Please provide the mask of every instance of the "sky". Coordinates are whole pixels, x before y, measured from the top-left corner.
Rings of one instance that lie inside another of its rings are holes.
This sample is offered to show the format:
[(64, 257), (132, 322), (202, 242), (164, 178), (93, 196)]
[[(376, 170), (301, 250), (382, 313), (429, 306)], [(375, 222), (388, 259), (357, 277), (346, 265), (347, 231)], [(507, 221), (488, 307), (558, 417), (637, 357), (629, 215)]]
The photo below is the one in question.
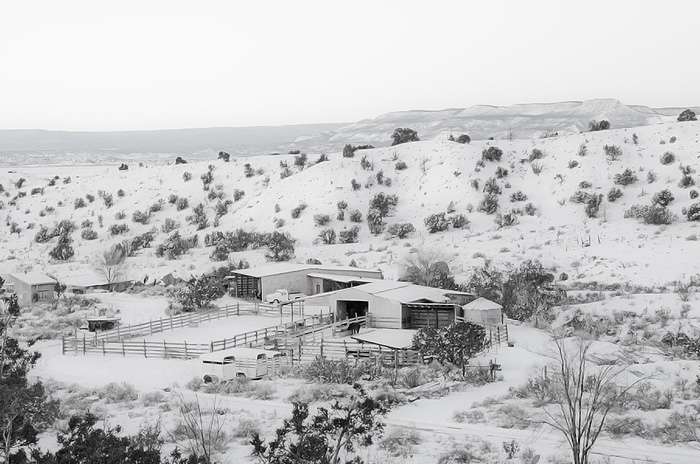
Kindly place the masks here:
[(607, 98), (654, 107), (700, 106), (697, 56), (700, 45), (696, 22), (700, 12), (700, 2), (692, 0), (641, 1), (447, 0), (416, 1), (206, 0), (191, 1), (175, 0), (0, 0), (0, 129), (38, 129), (84, 131), (253, 126), (358, 121), (394, 111), (443, 109), (481, 104), (498, 105)]

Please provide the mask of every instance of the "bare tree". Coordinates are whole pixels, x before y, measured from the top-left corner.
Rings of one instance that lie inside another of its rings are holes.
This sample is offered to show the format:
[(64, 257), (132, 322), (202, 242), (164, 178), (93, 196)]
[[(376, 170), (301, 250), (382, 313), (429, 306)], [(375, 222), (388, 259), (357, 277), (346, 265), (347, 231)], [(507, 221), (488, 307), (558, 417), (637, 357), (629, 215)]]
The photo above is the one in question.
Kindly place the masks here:
[(128, 267), (126, 260), (127, 253), (121, 245), (114, 245), (112, 247), (97, 254), (94, 260), (93, 265), (94, 269), (102, 274), (105, 278), (110, 286), (124, 276)]
[(567, 339), (554, 337), (551, 370), (545, 382), (550, 401), (543, 407), (544, 419), (532, 421), (541, 424), (545, 424), (562, 433), (571, 449), (574, 464), (588, 464), (591, 451), (605, 424), (612, 409), (624, 404), (627, 395), (645, 378), (637, 375), (630, 383), (631, 373), (623, 360), (618, 359), (611, 363), (598, 364), (592, 359), (591, 352), (592, 342), (578, 339)]
[(449, 268), (449, 259), (442, 251), (435, 249), (418, 248), (413, 250), (407, 255), (403, 259), (401, 263), (402, 271), (402, 275), (401, 280), (407, 281), (419, 285), (449, 289), (454, 287), (454, 279)]
[(177, 395), (180, 418), (175, 430), (170, 433), (175, 440), (184, 442), (185, 447), (190, 454), (195, 455), (205, 464), (214, 463), (213, 456), (224, 451), (229, 439), (226, 429), (228, 424), (226, 411), (221, 406), (220, 398), (214, 397), (209, 408), (203, 408), (196, 394), (194, 401), (187, 401), (182, 396)]

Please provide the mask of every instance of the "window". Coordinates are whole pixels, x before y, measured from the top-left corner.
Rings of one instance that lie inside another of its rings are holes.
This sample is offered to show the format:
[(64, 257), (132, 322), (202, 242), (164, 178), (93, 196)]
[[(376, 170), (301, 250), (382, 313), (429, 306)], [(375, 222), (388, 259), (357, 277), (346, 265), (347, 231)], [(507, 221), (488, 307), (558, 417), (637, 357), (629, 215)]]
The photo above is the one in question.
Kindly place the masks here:
[(49, 296), (49, 292), (47, 291), (39, 291), (38, 293), (38, 297), (40, 301), (43, 301), (48, 300)]

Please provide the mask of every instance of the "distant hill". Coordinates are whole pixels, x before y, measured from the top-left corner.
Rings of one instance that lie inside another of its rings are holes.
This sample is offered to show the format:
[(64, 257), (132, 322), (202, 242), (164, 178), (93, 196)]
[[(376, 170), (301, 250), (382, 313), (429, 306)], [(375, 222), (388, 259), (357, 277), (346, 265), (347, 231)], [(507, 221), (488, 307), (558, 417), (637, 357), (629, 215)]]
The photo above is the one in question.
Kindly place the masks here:
[[(292, 150), (314, 153), (338, 152), (348, 143), (359, 145), (370, 144), (377, 147), (390, 145), (392, 132), (399, 127), (409, 127), (417, 131), (421, 140), (445, 140), (451, 135), (467, 134), (474, 140), (539, 138), (555, 134), (568, 135), (586, 132), (590, 121), (604, 119), (610, 122), (612, 129), (638, 127), (674, 121), (685, 108), (652, 108), (636, 105), (626, 105), (615, 99), (600, 99), (580, 102), (571, 102), (522, 104), (503, 107), (482, 105), (433, 111), (418, 110), (394, 112), (350, 124), (336, 123), (260, 127), (214, 128), (108, 132), (76, 132), (33, 130), (0, 130), (0, 164), (12, 165), (33, 164), (107, 164), (132, 161), (171, 162), (179, 154), (194, 159), (210, 159), (222, 150), (238, 156), (264, 155), (274, 152), (285, 153)], [(699, 114), (700, 107), (689, 107)]]

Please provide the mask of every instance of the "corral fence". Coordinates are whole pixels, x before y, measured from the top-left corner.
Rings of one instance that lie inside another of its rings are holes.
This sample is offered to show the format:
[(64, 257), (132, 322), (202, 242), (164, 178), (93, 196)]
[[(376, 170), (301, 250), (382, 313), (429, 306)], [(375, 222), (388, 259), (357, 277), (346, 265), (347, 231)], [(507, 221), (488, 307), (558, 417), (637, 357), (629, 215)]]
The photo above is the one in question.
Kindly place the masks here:
[(288, 346), (298, 347), (299, 343), (294, 341), (304, 337), (321, 337), (320, 332), (354, 321), (356, 319), (336, 322), (332, 313), (313, 315), (304, 318), (265, 328), (234, 335), (233, 337), (202, 343), (133, 340), (129, 339), (138, 336), (147, 336), (152, 334), (189, 326), (201, 322), (213, 321), (241, 313), (241, 307), (227, 307), (220, 311), (200, 314), (196, 317), (176, 318), (132, 326), (119, 330), (112, 330), (110, 334), (91, 337), (62, 337), (62, 353), (86, 354), (91, 353), (106, 355), (110, 354), (143, 356), (147, 358), (167, 358), (190, 359), (205, 353), (236, 347), (261, 347), (286, 350)]
[(488, 339), (489, 345), (492, 348), (499, 345), (504, 342), (508, 342), (509, 338), (508, 327), (506, 324), (494, 324), (475, 321), (457, 316), (455, 318), (455, 322), (466, 322), (481, 326), (485, 329), (486, 335)]

